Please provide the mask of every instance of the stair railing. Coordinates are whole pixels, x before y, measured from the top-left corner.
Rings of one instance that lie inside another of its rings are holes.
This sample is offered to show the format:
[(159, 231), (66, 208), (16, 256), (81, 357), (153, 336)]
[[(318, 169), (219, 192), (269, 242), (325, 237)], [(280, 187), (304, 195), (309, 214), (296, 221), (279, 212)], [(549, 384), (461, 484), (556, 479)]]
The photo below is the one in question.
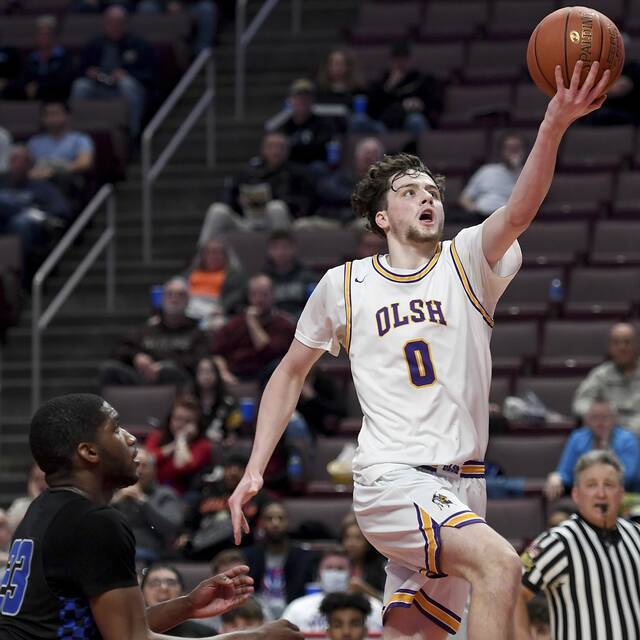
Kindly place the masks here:
[[(115, 284), (115, 224), (116, 206), (113, 185), (105, 184), (95, 195), (64, 235), (33, 277), (32, 286), (32, 324), (31, 333), (32, 355), (31, 390), (31, 408), (33, 414), (40, 404), (42, 393), (42, 334), (56, 314), (96, 260), (102, 251), (106, 249), (106, 273), (105, 282), (107, 311), (112, 311), (114, 306)], [(51, 301), (46, 309), (42, 308), (42, 290), (44, 282), (80, 233), (93, 219), (106, 202), (106, 227), (88, 252)]]
[[(246, 27), (246, 16), (247, 0), (236, 0), (236, 24), (235, 47), (235, 121), (243, 121), (245, 116), (246, 58), (246, 51), (249, 45), (271, 12), (280, 0), (266, 0), (249, 25)], [(298, 35), (301, 30), (301, 0), (291, 0), (292, 17), (291, 28), (293, 35)]]
[[(205, 115), (206, 133), (205, 137), (206, 155), (206, 167), (214, 167), (216, 156), (215, 125), (215, 112), (214, 107), (216, 94), (215, 79), (215, 65), (213, 51), (210, 47), (200, 53), (154, 116), (143, 132), (141, 144), (142, 166), (142, 250), (144, 262), (149, 264), (152, 260), (153, 243), (152, 230), (153, 184), (164, 169), (176, 150), (200, 118)], [(206, 89), (174, 134), (155, 162), (152, 163), (152, 145), (154, 136), (178, 101), (191, 86), (199, 73), (203, 68), (205, 69)]]

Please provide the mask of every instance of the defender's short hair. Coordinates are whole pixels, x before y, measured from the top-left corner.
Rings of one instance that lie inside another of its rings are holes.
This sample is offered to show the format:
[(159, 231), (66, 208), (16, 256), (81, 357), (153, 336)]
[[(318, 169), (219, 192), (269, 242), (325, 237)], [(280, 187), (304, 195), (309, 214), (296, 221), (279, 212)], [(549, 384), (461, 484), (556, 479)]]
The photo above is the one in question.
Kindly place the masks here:
[(44, 403), (33, 416), (30, 427), (29, 440), (32, 455), (42, 470), (47, 474), (70, 469), (72, 459), (80, 442), (94, 442), (98, 428), (104, 424), (109, 417), (109, 405), (98, 395), (81, 393), (59, 396)]
[(358, 593), (334, 592), (326, 594), (321, 603), (319, 609), (322, 614), (326, 617), (328, 623), (330, 623), (330, 617), (336, 610), (347, 609), (355, 609), (361, 612), (364, 622), (371, 611), (371, 606), (369, 600), (363, 595)]

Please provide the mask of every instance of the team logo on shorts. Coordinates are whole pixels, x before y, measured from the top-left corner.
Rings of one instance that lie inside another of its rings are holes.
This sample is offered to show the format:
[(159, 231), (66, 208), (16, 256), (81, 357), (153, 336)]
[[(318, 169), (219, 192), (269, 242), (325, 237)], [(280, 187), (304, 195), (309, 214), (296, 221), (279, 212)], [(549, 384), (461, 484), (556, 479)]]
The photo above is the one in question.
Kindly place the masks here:
[(452, 504), (451, 500), (442, 494), (438, 493), (435, 493), (432, 498), (432, 502), (437, 505), (441, 509)]

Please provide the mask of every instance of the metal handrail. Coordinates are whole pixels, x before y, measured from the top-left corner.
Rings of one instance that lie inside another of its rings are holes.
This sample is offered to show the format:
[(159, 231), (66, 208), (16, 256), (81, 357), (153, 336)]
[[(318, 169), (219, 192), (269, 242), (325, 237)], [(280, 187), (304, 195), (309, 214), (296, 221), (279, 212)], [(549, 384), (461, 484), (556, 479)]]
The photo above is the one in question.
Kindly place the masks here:
[[(280, 0), (266, 0), (249, 25), (245, 29), (247, 0), (236, 0), (236, 24), (235, 47), (235, 121), (244, 121), (245, 113), (245, 103), (246, 49), (271, 12)], [(293, 35), (299, 35), (301, 28), (301, 0), (292, 0), (292, 19), (291, 26)]]
[[(112, 312), (114, 305), (115, 283), (115, 198), (113, 185), (107, 183), (99, 190), (68, 230), (35, 274), (32, 283), (32, 370), (31, 401), (32, 413), (38, 408), (41, 400), (42, 371), (41, 348), (42, 333), (103, 250), (106, 248), (106, 309)], [(46, 279), (79, 234), (95, 216), (105, 202), (107, 206), (106, 227), (92, 247), (49, 304), (46, 310), (42, 311), (42, 288)]]
[[(152, 259), (152, 190), (153, 184), (165, 167), (179, 146), (195, 124), (205, 112), (206, 138), (206, 166), (210, 168), (214, 166), (216, 158), (215, 121), (214, 100), (216, 96), (215, 77), (215, 65), (212, 48), (207, 48), (200, 53), (142, 133), (141, 146), (142, 166), (142, 249), (144, 262), (149, 263)], [(190, 87), (203, 67), (205, 67), (206, 90), (184, 120), (155, 162), (152, 165), (152, 144), (154, 135), (173, 109), (178, 101)]]

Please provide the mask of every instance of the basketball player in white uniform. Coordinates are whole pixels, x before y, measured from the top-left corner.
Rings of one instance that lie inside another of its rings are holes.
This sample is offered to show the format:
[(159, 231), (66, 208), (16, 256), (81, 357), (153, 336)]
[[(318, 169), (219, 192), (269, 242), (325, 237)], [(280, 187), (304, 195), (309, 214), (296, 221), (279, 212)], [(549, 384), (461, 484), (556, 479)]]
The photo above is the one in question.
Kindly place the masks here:
[(337, 356), (341, 345), (349, 354), (354, 382), (364, 417), (354, 464), (354, 512), (367, 539), (389, 559), (384, 599), (384, 638), (443, 638), (457, 631), (469, 588), (473, 587), (468, 628), (469, 640), (507, 640), (520, 580), (521, 564), (513, 548), (485, 523), (484, 455), (488, 437), (488, 398), (491, 370), (489, 345), (494, 305), (520, 266), (521, 256), (517, 238), (532, 221), (551, 184), (558, 147), (564, 133), (572, 121), (600, 107), (609, 72), (595, 86), (596, 63), (580, 88), (581, 63), (576, 64), (569, 89), (564, 87), (559, 67), (556, 71), (558, 92), (550, 102), (536, 140), (508, 202), (480, 225), (463, 230), (452, 242), (441, 242), (444, 217), (440, 182), (413, 156), (384, 157), (356, 187), (352, 201), (356, 212), (367, 217), (373, 231), (386, 236), (390, 254), (356, 261), (329, 270), (315, 289), (300, 318), (293, 343), (267, 385), (259, 411), (254, 448), (243, 479), (229, 501), (237, 543), (248, 528), (241, 506), (262, 487), (262, 473), (295, 407), (308, 370), (326, 350)]

